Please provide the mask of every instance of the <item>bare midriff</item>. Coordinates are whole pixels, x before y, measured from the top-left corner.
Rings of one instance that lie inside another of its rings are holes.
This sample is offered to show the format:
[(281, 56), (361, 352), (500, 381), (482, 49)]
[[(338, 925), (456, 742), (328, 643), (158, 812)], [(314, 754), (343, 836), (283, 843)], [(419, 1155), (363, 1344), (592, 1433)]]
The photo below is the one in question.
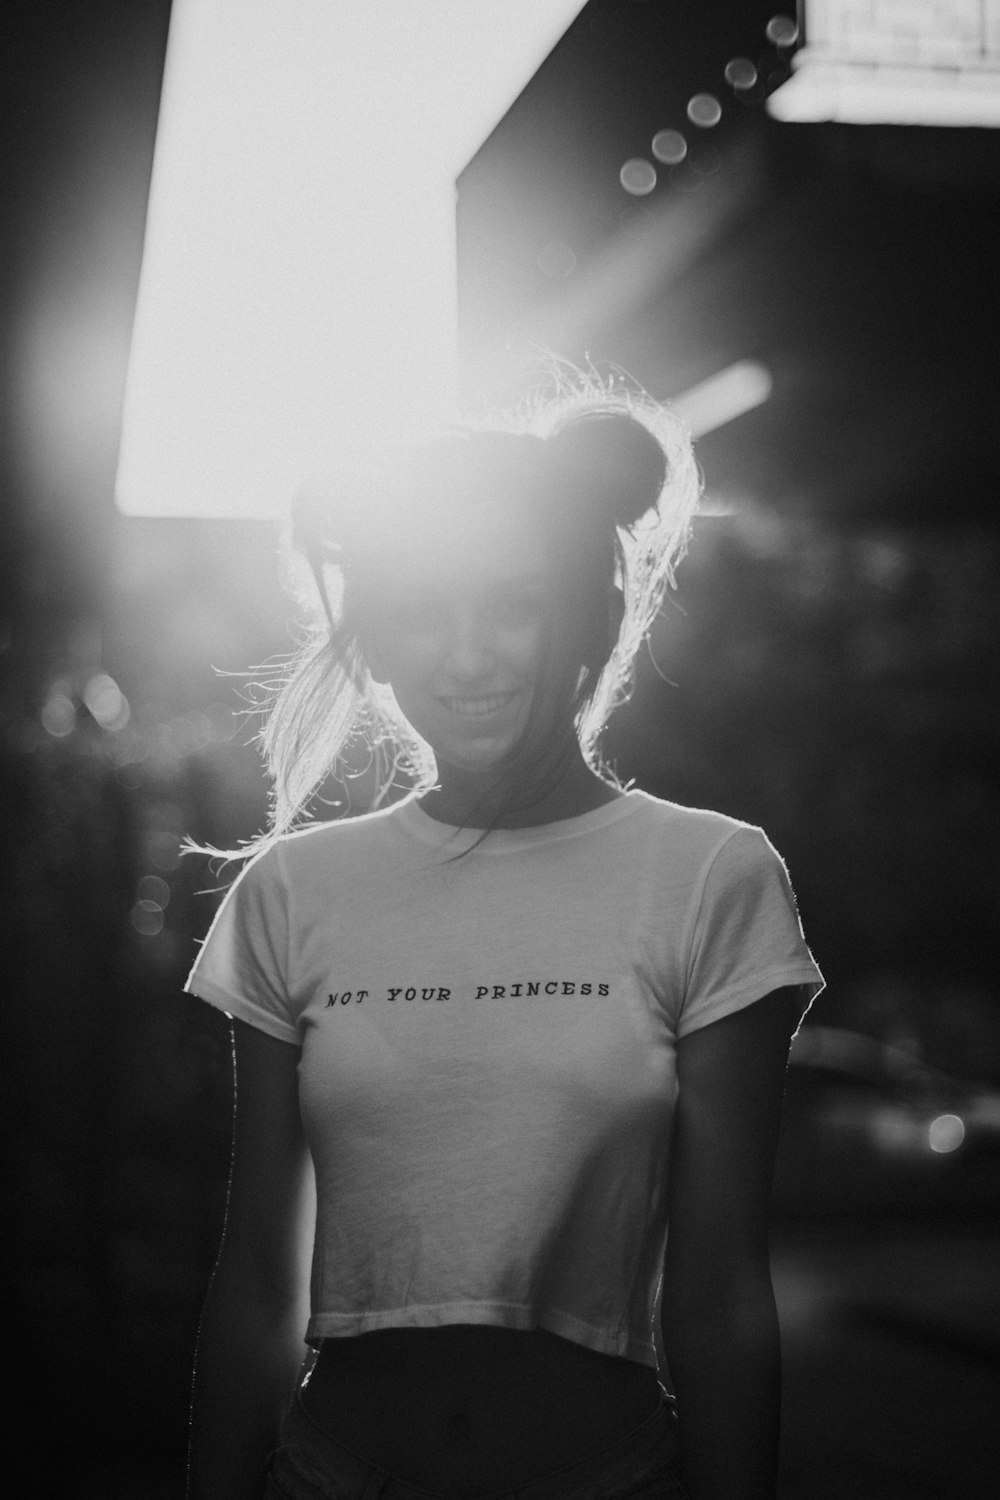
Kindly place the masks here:
[(445, 1495), (459, 1496), (516, 1486), (593, 1456), (649, 1418), (661, 1400), (658, 1371), (639, 1362), (596, 1352), (541, 1329), (526, 1331), (462, 1324), (426, 1329), (389, 1329), (354, 1337), (326, 1339), (301, 1396), (308, 1412), (330, 1435), (391, 1476)]

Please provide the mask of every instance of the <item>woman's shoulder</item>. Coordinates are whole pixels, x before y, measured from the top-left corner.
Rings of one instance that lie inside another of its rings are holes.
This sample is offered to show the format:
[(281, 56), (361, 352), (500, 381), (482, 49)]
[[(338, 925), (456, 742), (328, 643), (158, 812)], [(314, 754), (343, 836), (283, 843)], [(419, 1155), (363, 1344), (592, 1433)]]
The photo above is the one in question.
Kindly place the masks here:
[(340, 866), (346, 861), (363, 860), (367, 857), (377, 858), (380, 853), (393, 847), (401, 836), (402, 819), (400, 815), (404, 803), (397, 803), (388, 807), (361, 813), (344, 815), (311, 823), (276, 836), (263, 852), (263, 856), (285, 873), (297, 873), (334, 862)]
[(642, 861), (646, 870), (659, 870), (663, 878), (699, 887), (711, 879), (729, 884), (756, 877), (757, 872), (781, 863), (781, 858), (763, 829), (738, 817), (713, 809), (690, 806), (644, 792), (631, 791), (630, 798), (636, 801), (636, 815), (629, 820), (633, 826), (636, 852), (642, 850)]
[(632, 789), (628, 794), (639, 815), (638, 824), (650, 830), (653, 834), (674, 840), (683, 840), (699, 847), (716, 847), (728, 841), (734, 834), (745, 832), (759, 835), (762, 831), (743, 820), (717, 810), (690, 806), (657, 796), (642, 790)]

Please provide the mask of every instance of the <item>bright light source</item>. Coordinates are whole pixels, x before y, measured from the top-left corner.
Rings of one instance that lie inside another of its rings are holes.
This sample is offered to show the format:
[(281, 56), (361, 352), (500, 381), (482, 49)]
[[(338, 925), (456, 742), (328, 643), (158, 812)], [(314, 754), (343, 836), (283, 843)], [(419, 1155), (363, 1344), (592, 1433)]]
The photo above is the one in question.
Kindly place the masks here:
[(1000, 69), (990, 76), (983, 71), (956, 71), (943, 77), (932, 69), (857, 68), (850, 65), (807, 63), (768, 98), (767, 108), (775, 118), (787, 122), (838, 121), (843, 123), (945, 126), (980, 128), (1000, 126)]
[(672, 405), (687, 422), (694, 437), (701, 436), (761, 404), (770, 396), (772, 385), (771, 375), (764, 366), (754, 361), (740, 361), (672, 399)]
[(336, 0), (174, 0), (126, 395), (117, 487), (118, 506), (129, 515), (260, 517), (284, 513), (297, 482), (306, 472), (347, 467), (389, 431), (397, 440), (433, 431), (453, 416), (456, 373), (455, 178), (568, 25), (584, 0)]
[(777, 119), (796, 122), (830, 120), (849, 123), (981, 127), (1000, 127), (1000, 5), (994, 0), (954, 0), (947, 6), (936, 0), (908, 0), (905, 6), (894, 0), (806, 0), (807, 46), (793, 58), (793, 76), (769, 97), (767, 108)]

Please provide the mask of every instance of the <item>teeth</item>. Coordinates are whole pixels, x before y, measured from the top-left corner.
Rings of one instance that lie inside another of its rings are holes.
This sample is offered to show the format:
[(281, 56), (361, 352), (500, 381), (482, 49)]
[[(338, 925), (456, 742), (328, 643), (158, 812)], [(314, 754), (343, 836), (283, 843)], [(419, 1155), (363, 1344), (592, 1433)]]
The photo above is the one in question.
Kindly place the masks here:
[(445, 702), (451, 711), (470, 716), (484, 716), (497, 712), (506, 702), (509, 695), (494, 695), (486, 697), (466, 698), (444, 698)]

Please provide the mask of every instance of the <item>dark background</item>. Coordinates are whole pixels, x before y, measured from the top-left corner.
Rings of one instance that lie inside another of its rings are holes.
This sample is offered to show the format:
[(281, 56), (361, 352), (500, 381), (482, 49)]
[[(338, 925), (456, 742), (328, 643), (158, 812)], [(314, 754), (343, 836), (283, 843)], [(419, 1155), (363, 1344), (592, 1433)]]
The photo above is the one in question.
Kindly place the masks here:
[[(655, 793), (760, 822), (789, 862), (807, 934), (830, 984), (795, 1047), (776, 1188), (775, 1269), (787, 1361), (783, 1497), (984, 1497), (996, 1493), (1000, 1286), (997, 1269), (1000, 1142), (1000, 1001), (997, 986), (998, 509), (998, 131), (776, 124), (762, 106), (788, 62), (765, 38), (769, 4), (592, 0), (458, 182), (462, 362), (469, 393), (502, 400), (523, 390), (531, 342), (576, 360), (615, 361), (664, 399), (741, 358), (763, 361), (775, 380), (771, 400), (698, 443), (710, 503), (610, 746), (621, 772)], [(8, 255), (3, 304), (10, 438), (3, 458), (0, 667), (5, 1205), (12, 1473), (86, 1497), (179, 1495), (193, 1335), (221, 1224), (228, 1146), (229, 1074), (225, 1024), (179, 990), (214, 906), (218, 876), (176, 852), (182, 834), (227, 845), (260, 827), (267, 795), (248, 725), (233, 714), (244, 681), (224, 678), (289, 647), (288, 608), (277, 591), (274, 532), (264, 524), (123, 519), (112, 503), (117, 434), (169, 15), (168, 0), (39, 1), (5, 8), (3, 200)], [(666, 127), (687, 132), (690, 159), (643, 200), (622, 191), (617, 171)], [(723, 118), (711, 132), (687, 124), (686, 99), (703, 89), (719, 97)], [(758, 63), (761, 87), (739, 100), (722, 75), (735, 55)], [(55, 1426), (26, 1444), (36, 1410)]]

